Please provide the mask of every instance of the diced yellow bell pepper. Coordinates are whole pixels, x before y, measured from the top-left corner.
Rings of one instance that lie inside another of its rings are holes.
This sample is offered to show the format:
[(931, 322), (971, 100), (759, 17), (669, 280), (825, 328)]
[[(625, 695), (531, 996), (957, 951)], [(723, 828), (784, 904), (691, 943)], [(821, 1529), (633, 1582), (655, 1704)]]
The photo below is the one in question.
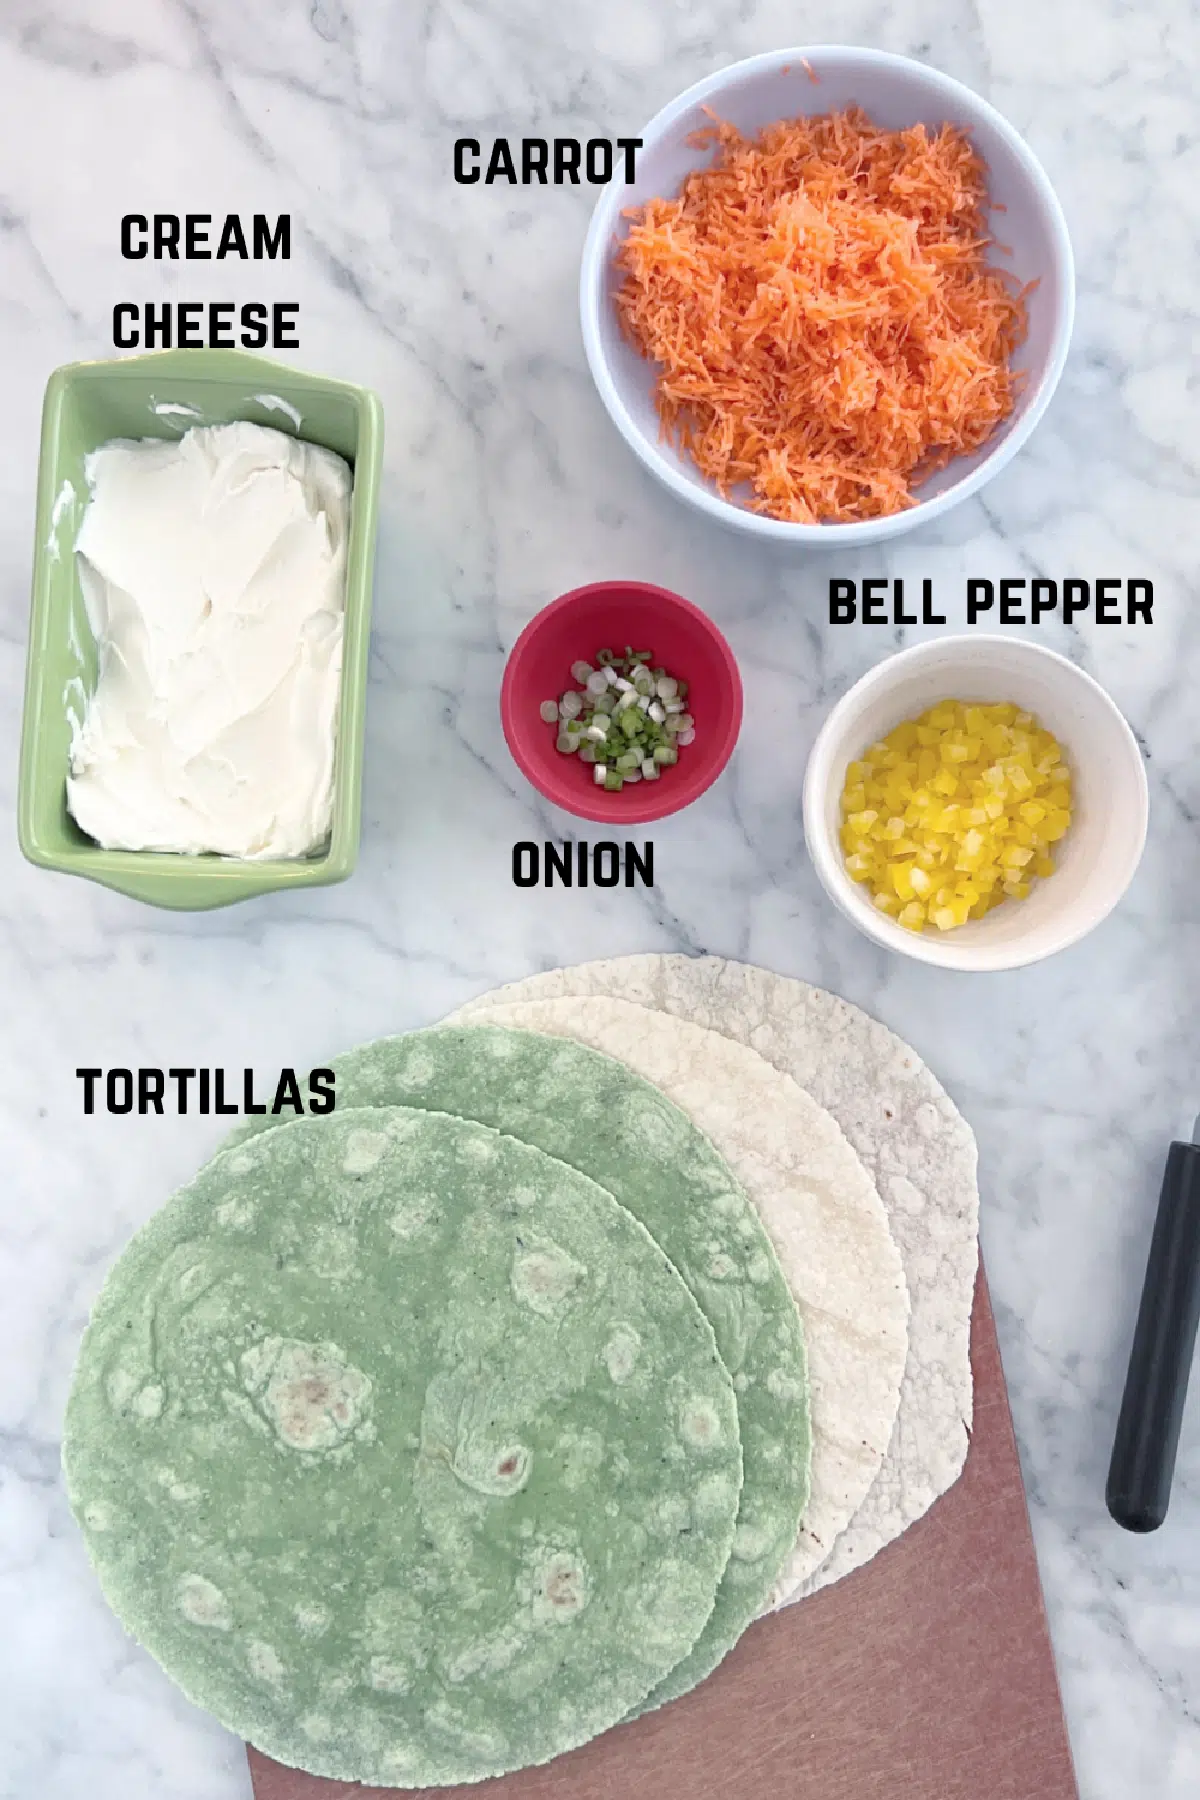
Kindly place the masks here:
[(1011, 702), (983, 705), (946, 701), (899, 725), (848, 765), (842, 795), (841, 840), (850, 876), (867, 887), (878, 910), (916, 931), (929, 924), (948, 931), (1008, 900), (1026, 898), (1034, 881), (1051, 875), (1056, 865), (1050, 847), (1068, 831), (1071, 818), (1071, 778), (1055, 738)]
[(914, 886), (912, 865), (902, 862), (895, 862), (888, 865), (888, 874), (897, 897), (904, 902), (913, 899), (916, 891)]

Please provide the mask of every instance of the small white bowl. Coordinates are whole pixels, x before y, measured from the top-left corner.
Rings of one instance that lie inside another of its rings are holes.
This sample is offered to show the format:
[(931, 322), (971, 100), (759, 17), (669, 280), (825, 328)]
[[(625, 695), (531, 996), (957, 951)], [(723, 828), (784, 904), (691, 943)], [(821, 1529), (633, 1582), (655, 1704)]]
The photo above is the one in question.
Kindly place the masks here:
[[(1148, 788), (1142, 756), (1130, 727), (1103, 688), (1066, 658), (1023, 639), (973, 634), (934, 639), (890, 657), (857, 682), (832, 710), (816, 739), (806, 769), (803, 797), (804, 834), (812, 862), (827, 892), (847, 917), (879, 944), (921, 961), (959, 970), (996, 971), (1034, 963), (1079, 941), (1108, 915), (1125, 893), (1141, 859), (1148, 823)], [(1032, 713), (1061, 743), (1073, 776), (1072, 824), (1058, 847), (1056, 873), (1036, 882), (1027, 900), (1006, 902), (985, 917), (949, 932), (911, 933), (874, 907), (865, 888), (847, 875), (840, 839), (840, 799), (848, 764), (894, 727), (947, 699), (993, 703), (1009, 700)]]
[[(582, 333), (589, 366), (601, 399), (624, 438), (649, 471), (677, 496), (728, 526), (788, 544), (829, 549), (890, 539), (940, 516), (975, 492), (1004, 467), (1024, 444), (1047, 408), (1066, 361), (1074, 314), (1074, 271), (1070, 242), (1060, 205), (1040, 164), (1015, 130), (987, 102), (953, 79), (914, 60), (862, 47), (812, 47), (766, 53), (725, 68), (683, 92), (643, 128), (634, 184), (611, 183), (599, 197), (583, 250), (580, 293)], [(713, 121), (707, 108), (749, 135), (781, 119), (846, 108), (857, 103), (879, 124), (890, 129), (950, 122), (965, 126), (987, 164), (990, 198), (1006, 207), (994, 223), (1012, 255), (992, 254), (992, 260), (1022, 281), (1040, 284), (1028, 298), (1029, 334), (1012, 361), (1025, 380), (1013, 414), (974, 455), (955, 459), (921, 485), (919, 504), (897, 515), (845, 524), (802, 525), (770, 518), (723, 499), (688, 459), (660, 438), (652, 366), (621, 335), (614, 299), (619, 280), (613, 256), (628, 227), (625, 209), (677, 193), (687, 173), (711, 159), (688, 141), (690, 134)]]

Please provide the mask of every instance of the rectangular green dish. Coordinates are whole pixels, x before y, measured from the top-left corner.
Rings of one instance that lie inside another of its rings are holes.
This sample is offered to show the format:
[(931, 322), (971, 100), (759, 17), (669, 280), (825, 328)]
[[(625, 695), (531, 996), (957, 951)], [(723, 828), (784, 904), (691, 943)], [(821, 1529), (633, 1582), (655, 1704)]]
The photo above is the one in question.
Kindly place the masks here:
[[(181, 910), (205, 910), (271, 891), (339, 882), (353, 873), (360, 833), (363, 734), (374, 558), (383, 442), (382, 406), (377, 396), (367, 389), (233, 350), (176, 350), (116, 360), (66, 365), (51, 374), (43, 404), (31, 613), (18, 794), (18, 837), (23, 854), (35, 864), (93, 880), (149, 904)], [(71, 711), (80, 714), (96, 681), (97, 659), (76, 570), (74, 546), (87, 497), (84, 458), (113, 437), (175, 439), (193, 425), (229, 423), (236, 419), (268, 425), (327, 447), (347, 459), (354, 471), (347, 565), (346, 608), (331, 838), (326, 848), (306, 859), (251, 861), (218, 856), (105, 850), (80, 831), (66, 808)]]

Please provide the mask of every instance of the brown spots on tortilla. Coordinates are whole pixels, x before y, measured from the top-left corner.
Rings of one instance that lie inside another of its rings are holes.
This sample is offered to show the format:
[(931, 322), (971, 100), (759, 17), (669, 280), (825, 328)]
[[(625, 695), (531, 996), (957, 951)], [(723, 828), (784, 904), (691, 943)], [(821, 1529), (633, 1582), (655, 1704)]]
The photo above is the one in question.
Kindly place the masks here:
[(431, 1193), (407, 1193), (402, 1203), (392, 1213), (389, 1219), (390, 1228), (400, 1239), (411, 1239), (439, 1220), (440, 1212), (437, 1200)]
[(581, 1555), (565, 1550), (555, 1550), (543, 1555), (535, 1571), (533, 1598), (533, 1613), (536, 1623), (567, 1623), (583, 1611), (589, 1599), (586, 1567)]
[(468, 1435), (461, 1438), (454, 1451), (452, 1465), (455, 1475), (466, 1485), (483, 1494), (503, 1498), (519, 1492), (528, 1480), (532, 1464), (532, 1455), (528, 1448), (519, 1444), (495, 1445)]
[(232, 1614), (226, 1595), (212, 1581), (197, 1573), (187, 1573), (177, 1584), (176, 1599), (179, 1610), (190, 1623), (209, 1629), (228, 1631), (232, 1624)]
[(717, 1447), (724, 1440), (720, 1418), (715, 1405), (707, 1397), (693, 1396), (682, 1406), (680, 1418), (681, 1433), (686, 1443), (693, 1448), (703, 1451)]
[(564, 1250), (551, 1242), (538, 1247), (518, 1249), (512, 1262), (511, 1285), (517, 1299), (536, 1313), (549, 1317), (555, 1316), (572, 1296), (574, 1290), (586, 1275), (587, 1270)]
[(610, 1378), (616, 1386), (622, 1385), (629, 1380), (634, 1372), (642, 1346), (640, 1336), (633, 1326), (623, 1322), (615, 1325), (604, 1347), (603, 1356)]
[(241, 1357), (242, 1381), (278, 1438), (287, 1448), (307, 1454), (335, 1449), (366, 1422), (373, 1387), (369, 1377), (349, 1363), (336, 1346), (268, 1337)]
[(268, 1398), (280, 1436), (295, 1448), (307, 1449), (319, 1447), (328, 1425), (344, 1427), (348, 1419), (348, 1407), (344, 1397), (339, 1396), (331, 1374), (274, 1382)]
[(547, 1605), (558, 1617), (580, 1610), (582, 1587), (579, 1571), (572, 1566), (555, 1571), (547, 1580), (544, 1591)]

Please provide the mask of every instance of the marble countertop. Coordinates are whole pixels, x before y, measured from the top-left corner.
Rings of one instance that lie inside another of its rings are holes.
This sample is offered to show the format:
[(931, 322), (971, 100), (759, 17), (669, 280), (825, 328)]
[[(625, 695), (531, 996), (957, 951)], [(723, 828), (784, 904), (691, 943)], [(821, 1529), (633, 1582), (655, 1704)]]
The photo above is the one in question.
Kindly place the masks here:
[[(423, 7), (328, 0), (8, 0), (0, 15), (0, 305), (6, 361), (0, 476), (0, 797), (9, 823), (0, 852), (0, 1143), (0, 1797), (15, 1800), (244, 1800), (250, 1791), (241, 1747), (188, 1705), (113, 1623), (90, 1576), (58, 1479), (58, 1436), (68, 1374), (90, 1298), (127, 1235), (218, 1141), (219, 1120), (82, 1117), (77, 1065), (308, 1066), (367, 1036), (431, 1021), (478, 990), (545, 966), (652, 947), (712, 950), (813, 979), (864, 1006), (912, 1041), (945, 1082), (979, 1133), (984, 1242), (1083, 1800), (1188, 1800), (1200, 1790), (1200, 1382), (1192, 1394), (1169, 1521), (1152, 1539), (1122, 1535), (1103, 1510), (1104, 1476), (1163, 1156), (1200, 1102), (1200, 728), (1187, 659), (1200, 654), (1195, 427), (1200, 18), (1190, 0), (1060, 0), (810, 0), (545, 7), (541, 0), (455, 0)], [(456, 135), (628, 135), (686, 83), (738, 56), (802, 40), (870, 43), (923, 57), (980, 89), (1027, 135), (1063, 198), (1081, 275), (1077, 335), (1061, 390), (1030, 446), (982, 496), (883, 553), (789, 559), (707, 525), (658, 491), (623, 447), (591, 390), (579, 342), (574, 291), (589, 192), (455, 188), (449, 170)], [(177, 917), (23, 865), (12, 832), (39, 410), (45, 378), (59, 362), (109, 354), (115, 300), (171, 297), (299, 300), (302, 364), (373, 385), (388, 415), (360, 867), (349, 885)], [(1124, 906), (1083, 945), (1039, 968), (985, 979), (953, 976), (886, 955), (856, 934), (822, 896), (802, 848), (798, 783), (807, 746), (828, 706), (862, 670), (920, 632), (823, 624), (829, 573), (928, 575), (957, 593), (966, 575), (1139, 576), (1155, 582), (1155, 624), (1039, 632), (1107, 684), (1146, 745), (1153, 815), (1146, 860)], [(517, 891), (508, 874), (513, 841), (559, 835), (568, 821), (539, 805), (505, 754), (494, 705), (505, 650), (530, 614), (561, 589), (613, 573), (653, 579), (688, 594), (722, 623), (745, 671), (747, 720), (735, 764), (699, 805), (657, 829), (655, 890)], [(291, 212), (297, 239), (290, 265), (151, 265), (120, 261), (118, 219), (126, 211)]]

